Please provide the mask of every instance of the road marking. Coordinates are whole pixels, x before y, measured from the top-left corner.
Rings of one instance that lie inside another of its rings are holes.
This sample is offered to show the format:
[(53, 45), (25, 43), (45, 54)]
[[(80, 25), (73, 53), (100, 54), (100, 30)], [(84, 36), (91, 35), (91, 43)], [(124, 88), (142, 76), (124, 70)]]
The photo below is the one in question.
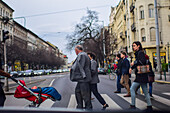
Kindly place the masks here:
[[(141, 99), (136, 98), (136, 102), (134, 103), (136, 103), (136, 107), (141, 110), (146, 109), (147, 103), (143, 101), (139, 100)], [(125, 97), (123, 96), (127, 94), (116, 94), (128, 102), (131, 103), (131, 97)], [(158, 108), (154, 107), (152, 108), (158, 110)]]
[(154, 98), (154, 100), (159, 101), (159, 102), (167, 105), (170, 106), (170, 100), (156, 95), (154, 94), (152, 94)]
[(56, 79), (53, 79), (50, 84), (49, 87), (51, 87), (53, 83), (55, 80)]
[(118, 110), (123, 109), (115, 102), (106, 94), (101, 94), (101, 95), (109, 106), (107, 109), (111, 109)]
[[(107, 109), (111, 109), (118, 110), (122, 109), (119, 105), (112, 100), (107, 94), (101, 94), (101, 95), (109, 106)], [(75, 94), (72, 94), (67, 108), (76, 108), (77, 102), (76, 101)]]
[(169, 96), (170, 96), (170, 92), (168, 93), (162, 93)]
[(72, 94), (67, 108), (76, 108), (76, 103), (77, 105), (76, 101), (75, 96), (76, 95)]
[(55, 102), (50, 99), (46, 99), (45, 101), (40, 104), (39, 108), (51, 108), (52, 106)]

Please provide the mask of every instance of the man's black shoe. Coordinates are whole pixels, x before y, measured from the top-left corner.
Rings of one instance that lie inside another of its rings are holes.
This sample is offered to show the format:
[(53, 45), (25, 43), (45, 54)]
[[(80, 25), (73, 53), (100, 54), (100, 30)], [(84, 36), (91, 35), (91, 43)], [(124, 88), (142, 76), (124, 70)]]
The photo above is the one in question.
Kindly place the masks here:
[(113, 93), (122, 93), (120, 91), (116, 91)]

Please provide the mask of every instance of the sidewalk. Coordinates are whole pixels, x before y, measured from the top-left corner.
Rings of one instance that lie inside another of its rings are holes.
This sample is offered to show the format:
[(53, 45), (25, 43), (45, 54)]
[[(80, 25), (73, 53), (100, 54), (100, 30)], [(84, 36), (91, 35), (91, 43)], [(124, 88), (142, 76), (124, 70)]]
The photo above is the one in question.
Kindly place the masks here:
[[(160, 76), (156, 71), (155, 73), (155, 82), (160, 83), (166, 84), (170, 84), (170, 75), (167, 71), (166, 74), (166, 78), (163, 72), (161, 75), (162, 79), (160, 81)], [(166, 79), (166, 80), (165, 81), (165, 79)]]

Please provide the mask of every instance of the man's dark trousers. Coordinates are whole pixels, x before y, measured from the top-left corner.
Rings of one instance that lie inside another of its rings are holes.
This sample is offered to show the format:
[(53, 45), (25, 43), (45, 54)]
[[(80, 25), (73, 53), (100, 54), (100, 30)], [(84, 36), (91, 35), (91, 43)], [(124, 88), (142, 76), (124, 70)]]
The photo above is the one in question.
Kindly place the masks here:
[(91, 91), (97, 99), (102, 105), (106, 104), (105, 100), (103, 98), (99, 93), (97, 88), (97, 84), (90, 84)]
[(75, 94), (77, 102), (77, 108), (79, 109), (83, 109), (83, 100), (85, 103), (85, 109), (89, 109), (88, 110), (92, 109), (91, 97), (90, 84), (89, 82), (78, 82), (75, 90)]
[(121, 88), (124, 87), (120, 84), (121, 76), (122, 75), (117, 75), (117, 91), (121, 92)]

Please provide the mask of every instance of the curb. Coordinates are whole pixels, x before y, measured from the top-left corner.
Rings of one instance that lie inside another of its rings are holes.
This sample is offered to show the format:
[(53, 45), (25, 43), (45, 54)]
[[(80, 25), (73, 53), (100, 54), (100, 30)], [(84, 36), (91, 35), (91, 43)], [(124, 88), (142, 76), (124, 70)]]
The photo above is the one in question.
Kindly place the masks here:
[(165, 84), (170, 84), (170, 82), (165, 81), (155, 80), (155, 82)]
[[(47, 79), (44, 79), (40, 80), (27, 83), (26, 84), (28, 85), (39, 82), (45, 81)], [(4, 92), (6, 96), (7, 95), (14, 95), (15, 91), (10, 91), (12, 92)], [(12, 86), (14, 87), (10, 87), (9, 89), (13, 89), (19, 87), (17, 86)]]

